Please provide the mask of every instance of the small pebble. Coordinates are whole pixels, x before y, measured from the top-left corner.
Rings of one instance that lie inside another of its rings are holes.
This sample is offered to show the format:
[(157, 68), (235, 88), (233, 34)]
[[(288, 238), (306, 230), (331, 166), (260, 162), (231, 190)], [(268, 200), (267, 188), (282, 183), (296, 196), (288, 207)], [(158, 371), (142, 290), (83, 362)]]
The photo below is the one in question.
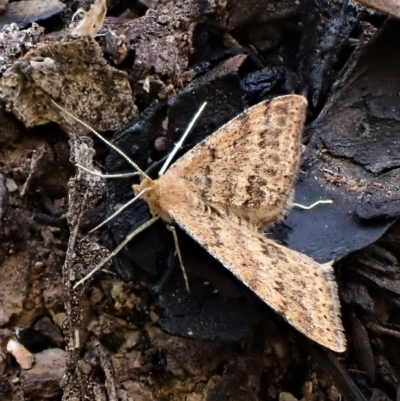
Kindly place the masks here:
[(298, 401), (292, 394), (285, 392), (283, 392), (279, 394), (279, 401)]
[(27, 350), (24, 346), (17, 341), (13, 339), (10, 339), (7, 345), (7, 352), (14, 356), (14, 357), (21, 368), (26, 370), (31, 368), (32, 367), (35, 360), (34, 355)]
[(302, 392), (303, 396), (307, 396), (311, 394), (312, 394), (313, 390), (313, 385), (311, 381), (307, 381), (303, 384), (302, 388)]

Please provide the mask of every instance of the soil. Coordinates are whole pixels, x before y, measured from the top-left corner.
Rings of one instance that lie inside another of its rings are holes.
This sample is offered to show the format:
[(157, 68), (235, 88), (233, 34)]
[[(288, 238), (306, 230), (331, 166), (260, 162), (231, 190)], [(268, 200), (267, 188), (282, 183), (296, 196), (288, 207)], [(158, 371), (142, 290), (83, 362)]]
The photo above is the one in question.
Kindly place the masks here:
[[(95, 15), (100, 31), (89, 25), (91, 36), (75, 36), (78, 19), (93, 17), (90, 1), (80, 1), (0, 2), (0, 101), (0, 400), (126, 400), (189, 401), (400, 400), (400, 363), (399, 281), (400, 203), (400, 43), (400, 21), (348, 1), (274, 0), (108, 1), (105, 18)], [(290, 93), (306, 95), (309, 105), (304, 140), (303, 159), (294, 202), (311, 205), (316, 199), (333, 199), (333, 203), (306, 211), (294, 208), (284, 222), (275, 226), (269, 236), (323, 263), (334, 261), (347, 343), (347, 352), (336, 354), (305, 338), (268, 307), (182, 231), (176, 230), (191, 289), (187, 292), (170, 234), (160, 222), (147, 229), (82, 286), (73, 286), (107, 256), (131, 232), (151, 217), (145, 202), (137, 202), (99, 230), (89, 232), (130, 198), (137, 177), (106, 180), (75, 165), (109, 174), (130, 173), (135, 168), (93, 132), (93, 128), (118, 147), (152, 177), (156, 173), (204, 100), (209, 103), (177, 157), (247, 108), (267, 98)], [(72, 16), (81, 6), (82, 10), (72, 23)]]

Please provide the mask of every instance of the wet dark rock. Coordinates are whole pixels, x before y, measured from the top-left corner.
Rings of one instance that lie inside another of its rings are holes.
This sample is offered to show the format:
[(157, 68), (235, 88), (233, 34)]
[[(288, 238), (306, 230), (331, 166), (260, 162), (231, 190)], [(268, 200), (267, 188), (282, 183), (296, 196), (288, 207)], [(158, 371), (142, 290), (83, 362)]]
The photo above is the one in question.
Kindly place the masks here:
[[(382, 28), (368, 47), (362, 57), (346, 66), (347, 73), (343, 73), (343, 81), (337, 84), (337, 91), (325, 107), (317, 120), (313, 122), (308, 131), (310, 141), (304, 155), (301, 176), (296, 188), (296, 202), (307, 205), (318, 199), (333, 199), (333, 205), (322, 205), (310, 211), (301, 210), (294, 208), (285, 221), (284, 235), (279, 237), (291, 247), (308, 254), (321, 262), (340, 259), (351, 252), (362, 248), (380, 238), (393, 223), (400, 213), (399, 178), (397, 143), (390, 133), (399, 129), (398, 115), (399, 103), (394, 101), (394, 94), (400, 86), (397, 73), (399, 58), (393, 55), (398, 54), (398, 44), (392, 38), (399, 33), (400, 26), (398, 21), (388, 21)], [(379, 118), (382, 129), (371, 129)], [(323, 246), (316, 238), (323, 238)], [(380, 63), (383, 58), (388, 63)]]
[(19, 340), (27, 349), (33, 353), (37, 353), (49, 348), (53, 348), (55, 345), (53, 341), (46, 335), (38, 331), (31, 328), (24, 329), (17, 329), (17, 336)]
[(5, 10), (5, 11), (0, 17), (0, 30), (7, 24), (15, 23), (21, 29), (22, 29), (28, 26), (33, 22), (41, 22), (55, 16), (60, 15), (66, 6), (61, 1), (55, 0), (31, 0), (27, 2), (19, 1), (10, 3)]
[(25, 397), (48, 399), (60, 396), (61, 392), (60, 383), (65, 371), (66, 359), (66, 352), (57, 348), (51, 348), (43, 351), (39, 353), (35, 354), (35, 363), (32, 369), (23, 371), (21, 375), (21, 382)]

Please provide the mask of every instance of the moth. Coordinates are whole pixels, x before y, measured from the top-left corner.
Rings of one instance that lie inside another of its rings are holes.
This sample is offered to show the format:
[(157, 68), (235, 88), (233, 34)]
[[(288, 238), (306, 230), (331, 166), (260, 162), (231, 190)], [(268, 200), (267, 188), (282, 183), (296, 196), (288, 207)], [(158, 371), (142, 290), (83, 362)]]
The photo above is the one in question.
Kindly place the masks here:
[(307, 106), (306, 98), (298, 95), (286, 95), (259, 103), (234, 118), (179, 159), (158, 179), (152, 179), (143, 173), (141, 183), (133, 186), (134, 194), (146, 201), (153, 216), (151, 220), (131, 234), (93, 272), (118, 253), (128, 241), (159, 218), (170, 224), (176, 224), (195, 240), (262, 300), (283, 317), (296, 329), (314, 341), (336, 352), (345, 352), (346, 341), (341, 320), (338, 290), (331, 264), (320, 264), (306, 255), (288, 248), (269, 238), (264, 231), (285, 217), (292, 204), (295, 184), (299, 172), (302, 149), (302, 138)]
[(83, 14), (83, 18), (72, 31), (72, 36), (83, 36), (88, 35), (92, 37), (96, 35), (101, 28), (103, 24), (107, 11), (106, 0), (95, 0), (88, 12), (81, 8), (72, 16), (72, 22), (78, 14)]

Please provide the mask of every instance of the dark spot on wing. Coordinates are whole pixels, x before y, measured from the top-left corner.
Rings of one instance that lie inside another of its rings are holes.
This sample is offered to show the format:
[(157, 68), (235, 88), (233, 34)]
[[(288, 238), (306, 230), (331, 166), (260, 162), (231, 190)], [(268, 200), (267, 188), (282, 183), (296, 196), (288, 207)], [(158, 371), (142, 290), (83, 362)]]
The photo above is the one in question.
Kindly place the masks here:
[(217, 158), (217, 152), (215, 148), (211, 147), (208, 148), (211, 160), (211, 161), (215, 161)]
[(248, 181), (249, 185), (246, 186), (246, 190), (250, 198), (244, 202), (244, 206), (255, 208), (259, 208), (265, 199), (265, 192), (261, 188), (266, 186), (267, 182), (262, 177), (254, 175), (248, 176)]

